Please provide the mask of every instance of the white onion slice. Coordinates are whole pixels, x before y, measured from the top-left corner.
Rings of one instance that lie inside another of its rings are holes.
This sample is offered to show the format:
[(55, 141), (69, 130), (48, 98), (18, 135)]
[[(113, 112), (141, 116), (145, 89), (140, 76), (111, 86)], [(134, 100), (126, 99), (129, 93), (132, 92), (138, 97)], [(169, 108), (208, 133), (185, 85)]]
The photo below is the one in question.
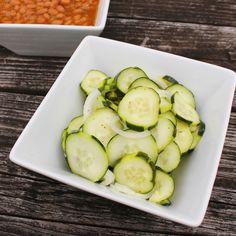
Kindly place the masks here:
[(172, 93), (166, 90), (161, 90), (160, 88), (157, 92), (161, 98), (164, 97), (165, 97), (169, 99), (171, 99)]
[(149, 199), (153, 193), (154, 192), (153, 190), (146, 194), (137, 193), (127, 186), (117, 183), (110, 185), (111, 190), (127, 195), (135, 197), (142, 199)]
[(126, 130), (126, 131), (121, 129), (117, 123), (120, 121), (118, 117), (114, 119), (111, 123), (111, 127), (113, 131), (122, 136), (128, 138), (143, 138), (148, 136), (151, 135), (150, 131), (146, 130), (147, 131), (138, 132), (130, 130)]
[(98, 96), (102, 95), (101, 94), (99, 90), (98, 89), (94, 89), (88, 96), (85, 101), (83, 108), (83, 112), (84, 120), (92, 113), (93, 109), (93, 105), (96, 101)]
[(106, 173), (103, 178), (103, 182), (102, 180), (101, 184), (106, 186), (111, 184), (114, 183), (115, 179), (115, 177), (113, 173), (113, 172), (108, 169)]

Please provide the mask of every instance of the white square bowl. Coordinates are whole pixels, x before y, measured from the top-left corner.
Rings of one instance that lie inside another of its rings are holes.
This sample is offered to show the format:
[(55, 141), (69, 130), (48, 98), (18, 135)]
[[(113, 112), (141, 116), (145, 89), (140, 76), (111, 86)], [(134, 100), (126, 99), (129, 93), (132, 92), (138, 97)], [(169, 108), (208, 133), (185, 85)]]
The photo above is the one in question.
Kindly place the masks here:
[[(197, 226), (201, 224), (205, 214), (218, 168), (228, 124), (235, 86), (236, 76), (234, 72), (224, 68), (174, 55), (125, 43), (91, 36), (84, 39), (71, 58), (37, 110), (15, 144), (10, 154), (10, 160), (22, 166), (72, 186), (153, 214), (190, 226)], [(79, 84), (86, 72), (91, 69), (98, 69), (112, 76), (127, 66), (137, 66), (142, 68), (149, 74), (167, 74), (172, 76), (192, 90), (195, 96), (199, 113), (206, 126), (206, 131), (198, 147), (188, 158), (184, 158), (175, 173), (175, 190), (171, 206), (167, 207), (154, 204), (150, 202), (129, 197), (114, 193), (105, 187), (72, 174), (67, 167), (60, 146), (61, 132), (67, 125), (71, 118), (82, 113), (83, 96), (79, 89)]]
[(39, 24), (0, 24), (0, 45), (5, 47), (19, 55), (44, 56), (50, 56), (67, 57), (71, 56), (83, 38), (88, 35), (93, 35), (97, 36), (101, 34), (105, 26), (107, 18), (108, 11), (110, 0), (100, 0), (97, 13), (96, 22), (95, 26), (77, 26), (61, 25)]

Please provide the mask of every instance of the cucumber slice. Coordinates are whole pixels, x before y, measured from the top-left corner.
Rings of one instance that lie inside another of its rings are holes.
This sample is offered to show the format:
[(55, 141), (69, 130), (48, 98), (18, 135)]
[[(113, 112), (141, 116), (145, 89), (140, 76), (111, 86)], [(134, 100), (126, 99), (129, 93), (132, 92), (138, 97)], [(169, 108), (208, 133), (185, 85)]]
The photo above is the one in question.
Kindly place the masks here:
[(105, 107), (99, 109), (95, 111), (88, 117), (84, 123), (83, 128), (83, 132), (94, 136), (106, 147), (106, 146), (109, 141), (116, 133), (112, 130), (111, 126), (111, 122), (117, 117), (117, 114), (112, 110), (109, 108)]
[(72, 172), (73, 173), (79, 175), (88, 179), (94, 182), (99, 181), (105, 174), (108, 168), (108, 160), (107, 155), (102, 144), (93, 137), (87, 134), (80, 132), (77, 133), (73, 133), (69, 135), (66, 140), (66, 152), (68, 164)]
[(172, 122), (176, 127), (177, 120), (174, 114), (170, 111), (160, 114), (159, 118), (162, 118), (160, 117), (166, 118), (172, 121)]
[(166, 173), (160, 170), (156, 170), (155, 181), (155, 186), (156, 190), (150, 198), (149, 201), (162, 204), (166, 202), (165, 200), (168, 200), (169, 196), (170, 198), (174, 191), (174, 181), (172, 177)]
[(158, 204), (160, 204), (164, 206), (170, 206), (171, 205), (171, 201), (168, 199), (166, 199), (162, 201)]
[(152, 167), (147, 160), (143, 157), (138, 155), (132, 154), (130, 154), (123, 157), (114, 168), (114, 173), (116, 182), (127, 186), (137, 193), (146, 193), (150, 192), (153, 188), (154, 184), (153, 182), (153, 178), (154, 176)]
[(147, 77), (147, 76), (143, 70), (137, 67), (128, 67), (130, 68), (126, 68), (120, 72), (119, 73), (115, 78), (116, 80), (116, 84), (118, 89), (123, 93), (127, 93), (128, 90), (132, 82), (136, 80), (138, 78), (143, 77)]
[(169, 86), (166, 90), (172, 93), (172, 95), (176, 93), (177, 92), (181, 95), (184, 101), (194, 108), (196, 108), (196, 105), (193, 93), (188, 89), (187, 88), (180, 84), (176, 84)]
[(90, 70), (86, 75), (82, 81), (80, 85), (81, 89), (85, 92), (86, 95), (89, 95), (91, 91), (95, 90), (93, 89), (98, 89), (103, 87), (106, 81), (105, 79), (108, 77), (106, 74), (98, 70)]
[(110, 108), (116, 112), (117, 112), (118, 108), (118, 106), (114, 103), (108, 99), (103, 98), (103, 104), (105, 107), (109, 107)]
[(147, 129), (151, 128), (155, 126), (158, 120), (159, 108), (159, 104), (160, 100), (159, 96), (153, 89), (144, 87), (138, 87), (130, 90), (123, 98), (119, 104), (118, 109), (118, 113), (121, 118), (126, 124), (130, 128), (137, 131), (143, 131)]
[(162, 117), (160, 117), (156, 127), (151, 130), (151, 133), (154, 137), (156, 141), (158, 150), (160, 152), (171, 142), (174, 140), (175, 134), (176, 133), (175, 126), (169, 119)]
[[(127, 138), (123, 136), (119, 135), (115, 135), (110, 141), (107, 146), (107, 152), (109, 160), (109, 164), (113, 167), (117, 162), (121, 158), (126, 155), (128, 154), (142, 152), (147, 154), (152, 162), (156, 163), (158, 153), (157, 146), (155, 140), (152, 135), (146, 136), (148, 137), (138, 138)], [(127, 132), (131, 132), (128, 129)]]
[(130, 89), (142, 86), (142, 87), (146, 87), (154, 89), (156, 91), (158, 91), (160, 89), (158, 85), (153, 81), (146, 77), (142, 77), (137, 79), (133, 82), (132, 83), (129, 88)]
[(179, 84), (177, 83), (179, 82), (172, 77), (168, 75), (166, 75), (161, 78), (161, 79), (166, 85), (168, 87), (175, 84)]
[(103, 87), (103, 88), (100, 89), (102, 90), (107, 90), (108, 91), (114, 88), (116, 83), (115, 82), (115, 78), (111, 77), (107, 77), (109, 78), (106, 78), (105, 83)]
[(171, 101), (167, 98), (165, 97), (161, 97), (160, 110), (160, 112), (161, 114), (166, 112), (170, 110), (171, 110), (172, 106), (172, 105)]
[(195, 109), (192, 106), (185, 102), (186, 101), (181, 98), (183, 98), (182, 95), (177, 92), (177, 93), (174, 94), (172, 98), (173, 102), (172, 112), (180, 119), (190, 124), (196, 125), (200, 123), (200, 119), (199, 115)]
[(171, 110), (172, 106), (172, 105), (169, 99), (166, 97), (160, 96), (163, 95), (163, 90), (161, 90), (157, 84), (153, 81), (148, 78), (142, 77), (137, 79), (130, 85), (129, 89), (130, 89), (142, 86), (143, 87), (151, 88), (157, 92), (161, 99), (160, 106), (160, 113), (163, 113), (168, 111)]
[(82, 115), (80, 116), (78, 116), (72, 119), (69, 124), (67, 129), (67, 133), (69, 134), (74, 132), (78, 132), (82, 126), (84, 122), (84, 119)]
[(123, 98), (124, 94), (119, 91), (116, 86), (116, 82), (114, 78), (110, 78), (106, 79), (106, 82), (102, 89), (100, 89), (102, 95), (106, 100), (110, 101), (116, 105), (118, 105), (121, 99)]
[(195, 131), (192, 132), (193, 140), (193, 141), (189, 150), (189, 151), (193, 151), (196, 147), (200, 141), (204, 133), (205, 129), (205, 125), (201, 120), (201, 123), (196, 127)]
[(171, 143), (167, 145), (163, 151), (159, 154), (156, 165), (166, 172), (170, 172), (177, 168), (177, 167), (179, 164), (181, 158), (181, 154), (180, 150), (178, 146), (175, 142), (171, 142)]
[(180, 120), (177, 120), (176, 131), (176, 136), (174, 140), (179, 147), (182, 155), (186, 153), (187, 153), (190, 148), (193, 141), (193, 137), (188, 124)]
[(174, 84), (178, 84), (178, 83), (173, 77), (166, 75), (164, 76), (159, 76), (155, 78), (154, 79), (159, 86), (163, 89), (165, 89), (170, 86)]
[(61, 137), (61, 147), (63, 151), (64, 155), (65, 156), (66, 156), (65, 147), (67, 135), (67, 128), (63, 130)]

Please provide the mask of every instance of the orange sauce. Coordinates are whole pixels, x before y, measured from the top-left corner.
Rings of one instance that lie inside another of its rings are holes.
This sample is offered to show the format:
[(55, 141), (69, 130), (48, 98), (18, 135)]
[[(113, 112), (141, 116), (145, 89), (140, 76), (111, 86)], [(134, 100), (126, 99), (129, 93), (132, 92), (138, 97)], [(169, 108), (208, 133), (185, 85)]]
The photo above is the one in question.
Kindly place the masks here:
[(97, 12), (99, 3), (99, 0), (0, 0), (0, 23), (27, 24), (47, 24), (70, 25), (94, 26), (96, 21)]

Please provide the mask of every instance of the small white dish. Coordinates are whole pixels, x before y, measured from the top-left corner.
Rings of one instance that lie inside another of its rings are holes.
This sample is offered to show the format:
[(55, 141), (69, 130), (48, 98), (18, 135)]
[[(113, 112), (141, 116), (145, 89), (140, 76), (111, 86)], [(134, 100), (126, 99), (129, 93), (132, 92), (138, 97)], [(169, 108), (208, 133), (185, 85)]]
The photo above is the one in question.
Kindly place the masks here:
[(71, 56), (83, 38), (88, 35), (93, 35), (97, 36), (101, 34), (105, 26), (107, 18), (108, 11), (110, 0), (100, 0), (95, 26), (77, 26), (61, 25), (39, 24), (0, 24), (0, 45), (5, 47), (19, 55), (42, 56), (48, 56), (67, 57)]
[[(217, 66), (166, 53), (129, 44), (97, 37), (88, 36), (81, 43), (63, 70), (24, 130), (15, 144), (10, 154), (10, 160), (24, 167), (69, 185), (156, 215), (190, 226), (197, 226), (201, 224), (205, 214), (216, 175), (223, 147), (229, 119), (236, 81), (236, 75), (233, 71)], [(195, 96), (199, 113), (206, 126), (206, 131), (197, 149), (188, 157), (184, 158), (174, 174), (175, 180), (175, 190), (171, 206), (167, 207), (154, 204), (144, 200), (135, 199), (115, 193), (103, 186), (91, 182), (81, 177), (72, 174), (69, 170), (64, 159), (60, 146), (60, 140), (62, 131), (67, 125), (71, 118), (82, 113), (83, 96), (79, 89), (79, 84), (86, 72), (91, 69), (98, 69), (112, 76), (127, 66), (137, 66), (143, 68), (149, 75), (162, 74), (169, 74), (192, 90)]]

